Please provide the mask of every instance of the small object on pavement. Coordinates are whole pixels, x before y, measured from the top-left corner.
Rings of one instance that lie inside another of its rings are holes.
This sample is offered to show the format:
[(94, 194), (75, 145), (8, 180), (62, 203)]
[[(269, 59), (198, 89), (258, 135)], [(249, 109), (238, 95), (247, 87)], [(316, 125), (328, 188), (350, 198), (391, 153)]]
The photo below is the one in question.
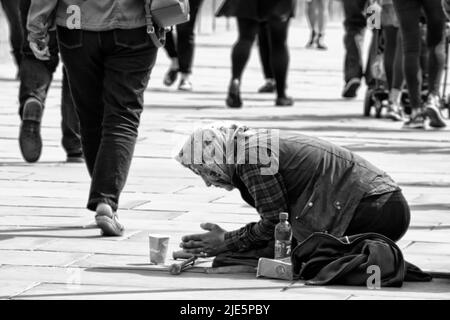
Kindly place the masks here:
[(258, 262), (257, 277), (263, 277), (279, 279), (286, 280), (293, 280), (292, 264), (291, 263), (290, 258), (279, 260), (270, 259), (266, 258), (260, 258)]
[(193, 266), (198, 258), (197, 256), (193, 256), (181, 263), (175, 263), (170, 266), (169, 269), (170, 274), (174, 275), (178, 275), (189, 267)]
[(150, 262), (153, 264), (164, 264), (166, 258), (169, 242), (169, 237), (167, 236), (162, 236), (151, 235), (149, 236), (150, 256)]

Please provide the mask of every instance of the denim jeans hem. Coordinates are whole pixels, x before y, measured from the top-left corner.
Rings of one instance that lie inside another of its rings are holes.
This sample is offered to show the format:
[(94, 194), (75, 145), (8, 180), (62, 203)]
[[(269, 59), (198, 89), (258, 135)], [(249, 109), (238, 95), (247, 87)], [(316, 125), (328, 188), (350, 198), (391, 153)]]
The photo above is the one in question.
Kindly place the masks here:
[(100, 197), (96, 198), (90, 199), (87, 205), (87, 209), (91, 211), (96, 211), (97, 205), (100, 203), (104, 203), (110, 205), (112, 209), (114, 212), (117, 211), (118, 207), (118, 204), (113, 200), (109, 198), (103, 197)]

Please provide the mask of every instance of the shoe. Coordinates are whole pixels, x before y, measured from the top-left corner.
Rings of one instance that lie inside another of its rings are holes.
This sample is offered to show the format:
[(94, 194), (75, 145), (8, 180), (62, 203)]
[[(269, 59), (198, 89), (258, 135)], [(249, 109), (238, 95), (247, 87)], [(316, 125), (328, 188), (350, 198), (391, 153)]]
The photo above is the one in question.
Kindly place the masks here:
[(173, 84), (177, 79), (179, 70), (177, 69), (169, 69), (164, 78), (164, 82), (163, 80), (164, 85), (169, 86), (173, 85)]
[(285, 96), (286, 97), (278, 97), (276, 100), (276, 106), (293, 106), (294, 102), (293, 98)]
[(103, 236), (122, 236), (124, 231), (124, 226), (119, 222), (117, 213), (113, 211), (111, 207), (107, 204), (103, 203), (98, 203), (96, 210), (96, 214), (95, 218), (97, 226), (100, 228)]
[(311, 32), (311, 36), (310, 39), (306, 45), (306, 48), (312, 48), (315, 42), (316, 36), (316, 32), (314, 30)]
[(239, 80), (235, 79), (230, 84), (226, 101), (226, 105), (230, 108), (241, 108), (242, 106), (242, 100), (240, 94), (240, 84)]
[(22, 122), (20, 127), (19, 140), (20, 149), (23, 157), (27, 162), (32, 163), (36, 162), (40, 157), (42, 149), (42, 139), (40, 133), (41, 122), (43, 111), (43, 106), (37, 99), (33, 98), (29, 98), (25, 103), (23, 109), (22, 118)]
[(84, 158), (82, 153), (81, 152), (79, 153), (71, 153), (67, 154), (67, 158), (66, 161), (68, 163), (82, 163), (84, 162)]
[(439, 107), (440, 106), (439, 97), (434, 95), (430, 95), (426, 104), (425, 103), (425, 108), (424, 115), (430, 119), (429, 125), (434, 128), (442, 128), (446, 127), (446, 123), (445, 122), (442, 114)]
[(347, 82), (343, 90), (342, 96), (345, 98), (353, 98), (357, 96), (357, 91), (359, 88), (361, 84), (361, 80), (358, 78), (353, 78)]
[(323, 35), (319, 33), (316, 40), (316, 45), (318, 50), (327, 50), (328, 48), (323, 42)]
[(275, 85), (275, 81), (271, 79), (268, 79), (264, 85), (258, 89), (258, 93), (271, 93), (275, 92), (276, 88)]
[(188, 80), (186, 79), (182, 79), (180, 82), (178, 89), (178, 90), (183, 91), (192, 91), (193, 89), (192, 83)]
[(403, 124), (403, 128), (406, 129), (425, 129), (425, 118), (421, 112), (414, 117), (412, 117)]
[(399, 106), (392, 103), (389, 103), (389, 105), (387, 111), (386, 118), (390, 119), (394, 121), (404, 121), (404, 119), (403, 112)]

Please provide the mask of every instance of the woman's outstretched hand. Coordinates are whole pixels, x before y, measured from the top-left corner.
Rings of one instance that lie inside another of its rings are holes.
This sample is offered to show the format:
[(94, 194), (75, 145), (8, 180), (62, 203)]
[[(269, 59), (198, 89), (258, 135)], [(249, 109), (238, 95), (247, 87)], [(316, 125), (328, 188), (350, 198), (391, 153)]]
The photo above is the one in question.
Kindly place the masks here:
[(216, 224), (210, 223), (203, 223), (199, 226), (208, 232), (200, 234), (187, 235), (183, 237), (180, 246), (186, 252), (204, 257), (215, 256), (220, 253), (226, 251), (227, 249), (225, 245), (225, 235), (226, 231)]

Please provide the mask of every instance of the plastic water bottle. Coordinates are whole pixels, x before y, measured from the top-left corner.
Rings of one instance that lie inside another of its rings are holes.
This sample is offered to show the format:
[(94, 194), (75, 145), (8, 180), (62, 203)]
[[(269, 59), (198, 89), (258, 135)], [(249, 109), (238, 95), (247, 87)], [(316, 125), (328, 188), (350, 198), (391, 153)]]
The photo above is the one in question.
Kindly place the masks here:
[(274, 234), (275, 238), (275, 259), (282, 259), (290, 257), (291, 251), (292, 229), (290, 224), (288, 221), (288, 213), (282, 212), (279, 216), (280, 222), (275, 226), (275, 230)]

